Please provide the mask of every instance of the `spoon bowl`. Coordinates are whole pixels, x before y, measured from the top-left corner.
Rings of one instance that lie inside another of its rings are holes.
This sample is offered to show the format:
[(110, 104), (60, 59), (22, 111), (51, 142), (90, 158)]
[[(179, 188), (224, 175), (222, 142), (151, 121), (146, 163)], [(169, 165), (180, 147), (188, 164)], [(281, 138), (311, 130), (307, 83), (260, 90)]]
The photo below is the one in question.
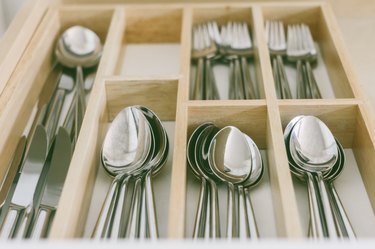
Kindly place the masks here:
[(218, 178), (225, 182), (229, 182), (233, 184), (238, 184), (244, 182), (250, 175), (252, 167), (252, 158), (250, 146), (240, 130), (232, 126), (227, 126), (220, 130), (213, 138), (209, 147), (209, 166)]
[(82, 26), (73, 26), (64, 31), (57, 44), (55, 54), (59, 62), (64, 66), (74, 68), (78, 66), (86, 67), (90, 67), (94, 66), (99, 62), (102, 52), (102, 46), (99, 38), (96, 33), (89, 29)]
[(264, 174), (264, 167), (261, 155), (259, 149), (255, 143), (251, 138), (251, 137), (246, 134), (243, 134), (248, 144), (251, 151), (251, 156), (252, 166), (250, 176), (241, 184), (246, 188), (256, 186), (261, 180)]
[(315, 117), (311, 116), (304, 116), (295, 124), (291, 133), (289, 141), (291, 154), (295, 162), (302, 168), (310, 172), (323, 172), (331, 169), (336, 162), (338, 157), (338, 153), (336, 141), (329, 129), (324, 123)]

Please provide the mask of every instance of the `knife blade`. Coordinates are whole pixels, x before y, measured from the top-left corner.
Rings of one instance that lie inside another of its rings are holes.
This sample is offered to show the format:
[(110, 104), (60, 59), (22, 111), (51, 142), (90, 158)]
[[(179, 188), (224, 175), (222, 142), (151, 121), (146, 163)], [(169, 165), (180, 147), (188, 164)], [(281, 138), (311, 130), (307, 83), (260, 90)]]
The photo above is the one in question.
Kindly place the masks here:
[(62, 127), (60, 127), (57, 134), (49, 170), (46, 179), (46, 183), (39, 208), (31, 229), (30, 237), (34, 239), (43, 238), (47, 238), (56, 211), (69, 167), (72, 153), (72, 145), (69, 133)]
[(47, 154), (47, 137), (45, 129), (42, 125), (38, 124), (35, 130), (35, 133), (30, 144), (30, 148), (26, 156), (19, 179), (12, 198), (3, 223), (0, 230), (0, 238), (12, 238), (21, 236), (25, 233), (26, 229), (30, 223), (33, 215), (33, 205), (34, 193), (36, 189), (40, 175), (42, 172)]

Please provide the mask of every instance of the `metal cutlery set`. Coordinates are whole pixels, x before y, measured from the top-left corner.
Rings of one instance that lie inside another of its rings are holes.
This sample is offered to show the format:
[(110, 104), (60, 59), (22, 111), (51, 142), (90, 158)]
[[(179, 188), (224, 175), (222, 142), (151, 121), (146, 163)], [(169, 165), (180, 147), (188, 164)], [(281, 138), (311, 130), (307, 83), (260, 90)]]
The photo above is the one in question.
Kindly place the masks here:
[[(48, 236), (58, 204), (70, 163), (71, 157), (79, 132), (85, 110), (85, 103), (84, 76), (82, 67), (94, 67), (99, 61), (101, 54), (102, 46), (98, 37), (93, 31), (80, 26), (75, 26), (66, 30), (60, 38), (56, 46), (55, 53), (57, 60), (60, 64), (54, 64), (40, 95), (37, 106), (37, 113), (27, 137), (22, 137), (19, 142), (5, 180), (1, 187), (1, 193), (0, 234), (1, 238), (44, 238)], [(71, 103), (65, 103), (65, 95), (72, 90), (74, 96)], [(63, 106), (69, 105), (66, 116), (62, 115)], [(60, 66), (68, 67), (63, 70)]]
[(317, 52), (309, 27), (305, 24), (296, 24), (288, 25), (287, 30), (287, 40), (285, 39), (284, 26), (281, 21), (266, 21), (265, 29), (266, 31), (266, 37), (270, 53), (277, 97), (280, 99), (292, 99), (293, 97), (285, 70), (282, 57), (286, 56), (289, 62), (296, 64), (297, 74), (296, 82), (297, 84), (296, 99), (318, 99), (322, 98), (320, 91), (318, 86), (310, 63), (316, 62), (317, 56)]
[(307, 182), (308, 195), (309, 199), (310, 221), (309, 236), (315, 239), (329, 238), (334, 239), (340, 238), (355, 239), (356, 235), (345, 212), (344, 208), (334, 187), (333, 182), (340, 174), (343, 169), (345, 161), (345, 156), (343, 148), (339, 141), (333, 135), (326, 125), (319, 119), (313, 116), (296, 116), (289, 122), (284, 131), (284, 138), (288, 156), (290, 169), (293, 175), (302, 180)]
[(264, 170), (263, 162), (258, 148), (252, 139), (237, 128), (233, 126), (227, 126), (221, 129), (217, 127), (212, 123), (203, 123), (194, 130), (188, 142), (187, 149), (187, 157), (191, 170), (197, 178), (201, 180), (201, 185), (198, 208), (196, 215), (193, 237), (195, 239), (200, 238), (213, 239), (222, 237), (220, 223), (218, 193), (217, 184), (226, 184), (228, 189), (228, 198), (227, 217), (226, 236), (228, 239), (235, 238), (246, 238), (257, 239), (259, 235), (249, 195), (249, 189), (257, 184), (262, 178)]
[[(83, 68), (95, 68), (101, 58), (102, 46), (95, 32), (80, 26), (75, 26), (66, 30), (59, 39), (55, 51), (57, 61), (41, 93), (37, 106), (37, 113), (27, 137), (20, 139), (6, 177), (0, 188), (0, 238), (44, 238), (48, 236), (58, 205), (74, 148), (78, 138), (86, 107), (85, 77)], [(130, 106), (120, 111), (110, 125), (103, 143), (100, 156), (103, 167), (113, 178), (91, 238), (102, 239), (128, 238), (133, 239), (158, 238), (158, 225), (151, 179), (160, 171), (167, 161), (169, 148), (168, 136), (158, 116), (145, 106)], [(252, 139), (234, 126), (219, 128), (212, 123), (203, 123), (193, 131), (187, 145), (187, 159), (191, 170), (201, 183), (193, 235), (193, 239), (240, 238), (258, 239), (259, 235), (250, 198), (250, 189), (261, 181), (264, 171), (264, 167), (260, 151)], [(355, 238), (355, 234), (333, 184), (344, 167), (345, 155), (342, 146), (322, 121), (312, 116), (297, 116), (290, 121), (284, 132), (284, 137), (291, 173), (307, 183), (310, 217), (310, 237), (317, 239), (324, 238)], [(228, 65), (228, 98), (236, 100), (243, 99), (259, 99), (259, 88), (250, 73), (248, 60), (253, 56), (253, 46), (247, 22), (228, 22), (220, 28), (213, 20), (193, 27), (192, 59), (196, 66), (192, 100), (221, 100), (212, 67), (217, 63)], [(265, 29), (271, 58), (277, 96), (281, 99), (293, 98), (283, 64), (283, 55), (297, 66), (297, 98), (322, 98), (310, 64), (316, 60), (317, 53), (308, 25), (289, 25), (286, 42), (283, 23), (267, 20)], [(226, 235), (222, 235), (222, 229), (220, 225), (218, 184), (225, 184), (228, 190), (227, 199)], [(72, 91), (73, 96), (66, 115), (61, 115), (66, 97)]]
[(258, 86), (251, 76), (248, 61), (253, 55), (253, 45), (247, 23), (243, 22), (229, 22), (222, 26), (220, 31), (218, 24), (214, 21), (209, 22), (197, 25), (193, 28), (192, 39), (192, 61), (196, 66), (196, 70), (194, 80), (194, 85), (191, 98), (195, 100), (215, 100), (222, 99), (217, 88), (215, 76), (213, 71), (212, 64), (222, 63), (229, 66), (228, 85), (229, 99), (259, 99), (259, 93)]

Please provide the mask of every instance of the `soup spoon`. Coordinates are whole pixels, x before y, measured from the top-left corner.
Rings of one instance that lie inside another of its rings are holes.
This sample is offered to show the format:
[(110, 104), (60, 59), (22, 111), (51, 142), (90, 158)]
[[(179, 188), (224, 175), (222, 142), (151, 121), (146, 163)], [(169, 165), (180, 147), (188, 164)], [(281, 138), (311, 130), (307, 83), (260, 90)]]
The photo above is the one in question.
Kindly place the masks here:
[(195, 159), (195, 149), (197, 140), (200, 135), (205, 128), (214, 125), (211, 123), (203, 123), (194, 130), (189, 139), (187, 145), (187, 159), (191, 170), (196, 177), (201, 180), (201, 186), (199, 196), (198, 206), (195, 218), (195, 222), (194, 226), (193, 237), (195, 239), (202, 237), (209, 238), (209, 231), (205, 233), (205, 225), (206, 215), (209, 216), (208, 210), (206, 210), (207, 206), (207, 198), (209, 198), (208, 194), (206, 178), (204, 176), (198, 168), (197, 163)]
[[(251, 152), (252, 167), (250, 175), (239, 187), (239, 191), (245, 191), (242, 196), (246, 197), (244, 201), (246, 209), (246, 215), (245, 219), (240, 218), (240, 230), (239, 234), (240, 238), (249, 237), (253, 239), (258, 239), (259, 235), (253, 210), (250, 198), (249, 191), (250, 188), (255, 186), (259, 183), (262, 178), (264, 174), (264, 166), (260, 152), (256, 144), (248, 135), (243, 133), (244, 136), (250, 148)], [(246, 223), (245, 224), (245, 230), (243, 224), (241, 227), (241, 222), (243, 219)], [(243, 231), (246, 231), (246, 234), (244, 236)]]
[(127, 107), (120, 112), (111, 123), (104, 140), (101, 155), (101, 160), (104, 168), (114, 179), (108, 192), (92, 236), (94, 238), (106, 238), (110, 237), (114, 209), (117, 201), (117, 197), (120, 183), (125, 187), (128, 182), (132, 174), (146, 163), (152, 151), (151, 131), (147, 120), (142, 111), (135, 107)]
[[(75, 140), (77, 140), (80, 127), (83, 119), (83, 115), (86, 108), (84, 88), (83, 72), (82, 67), (92, 67), (98, 64), (102, 53), (102, 46), (99, 38), (96, 33), (89, 29), (81, 26), (72, 26), (64, 31), (57, 43), (55, 53), (57, 59), (63, 66), (76, 69), (75, 86), (75, 95), (68, 114), (69, 117), (74, 113), (76, 121), (75, 122)], [(63, 101), (65, 94), (65, 89), (58, 89), (55, 95), (56, 101)], [(80, 107), (80, 111), (76, 109)]]
[(220, 130), (215, 125), (210, 125), (203, 129), (201, 133), (198, 135), (195, 146), (195, 161), (200, 174), (204, 176), (207, 181), (209, 185), (207, 203), (206, 208), (208, 215), (206, 215), (205, 228), (210, 233), (209, 238), (220, 238), (221, 236), (220, 221), (219, 212), (218, 195), (217, 182), (222, 182), (212, 171), (209, 165), (209, 151), (210, 143), (215, 134)]

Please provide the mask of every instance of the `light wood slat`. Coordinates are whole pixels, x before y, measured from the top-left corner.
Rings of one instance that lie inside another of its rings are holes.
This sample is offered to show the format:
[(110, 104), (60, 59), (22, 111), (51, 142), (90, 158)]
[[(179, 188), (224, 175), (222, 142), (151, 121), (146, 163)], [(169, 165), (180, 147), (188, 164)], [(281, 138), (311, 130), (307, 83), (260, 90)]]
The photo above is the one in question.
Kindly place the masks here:
[(365, 105), (359, 105), (358, 112), (356, 119), (356, 129), (354, 134), (352, 148), (364, 183), (372, 206), (372, 209), (375, 210), (375, 183), (374, 179), (375, 173), (375, 169), (374, 165), (375, 159), (375, 142), (374, 137), (370, 135), (373, 130), (370, 130), (372, 126), (368, 123), (367, 114), (368, 110)]
[(18, 63), (30, 40), (34, 34), (36, 29), (40, 23), (50, 4), (43, 0), (32, 1), (34, 0), (28, 0), (20, 10), (8, 28), (8, 29), (0, 40), (0, 96), (6, 86), (8, 81), (10, 78), (14, 68)]
[(106, 81), (107, 104), (109, 119), (111, 122), (117, 114), (126, 106), (141, 105), (149, 108), (155, 112), (162, 121), (174, 121), (176, 114), (176, 106), (178, 83), (178, 78), (168, 80), (164, 79), (134, 80)]
[(298, 215), (298, 209), (287, 158), (283, 137), (280, 117), (272, 75), (272, 68), (270, 63), (268, 49), (264, 32), (264, 21), (260, 7), (254, 5), (253, 10), (253, 16), (255, 25), (254, 28), (258, 46), (259, 56), (259, 60), (264, 83), (265, 93), (267, 104), (267, 113), (268, 117), (267, 126), (267, 153), (269, 165), (269, 170), (273, 201), (278, 232), (279, 236), (290, 238), (298, 238), (303, 237), (301, 225)]
[(185, 210), (186, 206), (186, 186), (187, 170), (186, 155), (187, 133), (187, 108), (186, 103), (189, 97), (189, 87), (190, 81), (189, 77), (190, 73), (190, 61), (191, 41), (192, 19), (192, 9), (187, 7), (188, 8), (184, 8), (182, 19), (181, 38), (181, 67), (180, 71), (183, 76), (179, 81), (176, 112), (175, 133), (175, 137), (173, 153), (173, 162), (172, 167), (170, 196), (168, 226), (168, 238), (176, 239), (180, 239), (184, 238), (185, 232), (185, 218), (186, 214)]

